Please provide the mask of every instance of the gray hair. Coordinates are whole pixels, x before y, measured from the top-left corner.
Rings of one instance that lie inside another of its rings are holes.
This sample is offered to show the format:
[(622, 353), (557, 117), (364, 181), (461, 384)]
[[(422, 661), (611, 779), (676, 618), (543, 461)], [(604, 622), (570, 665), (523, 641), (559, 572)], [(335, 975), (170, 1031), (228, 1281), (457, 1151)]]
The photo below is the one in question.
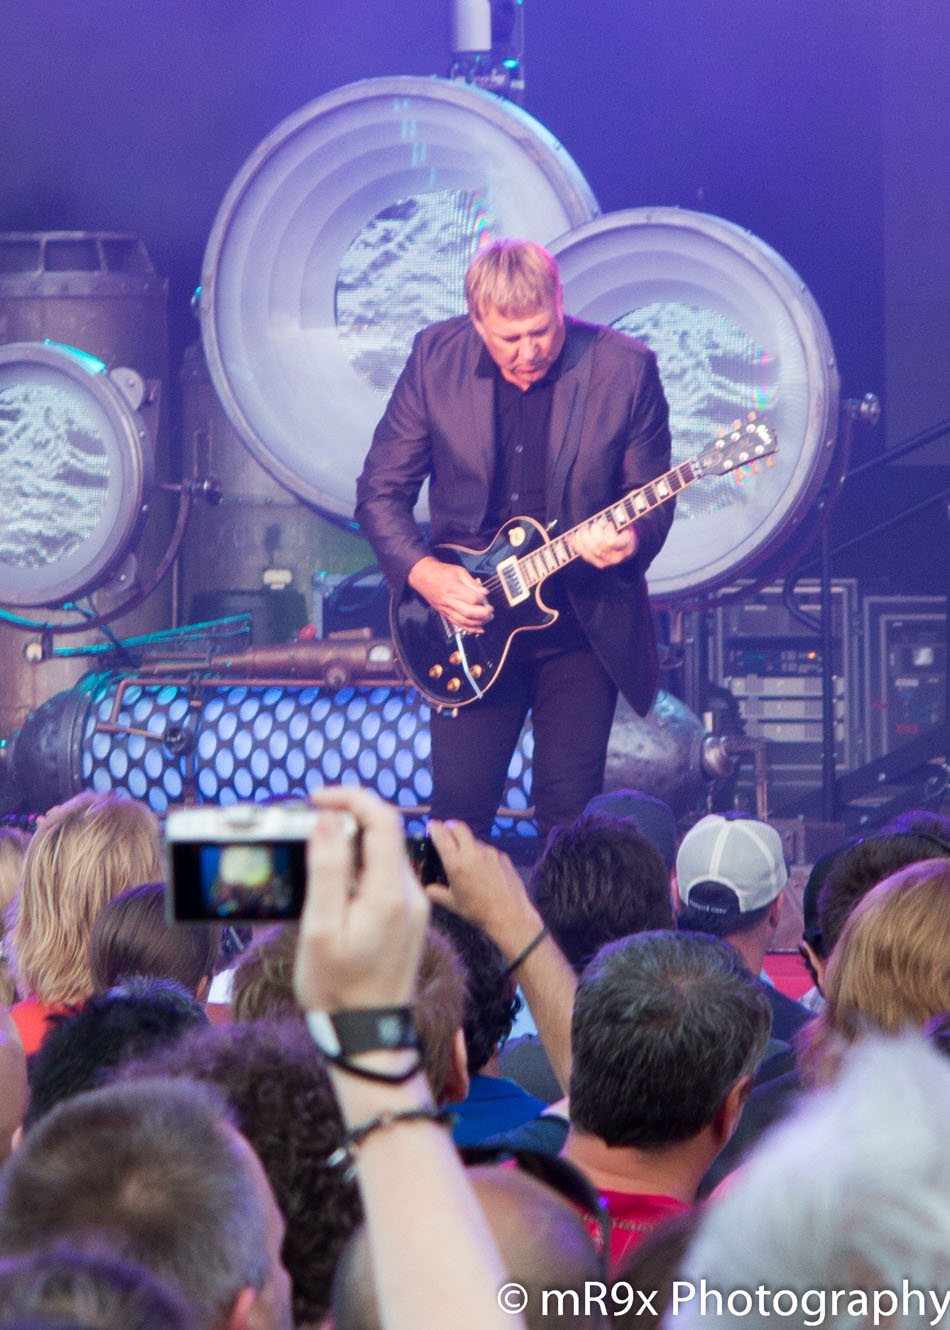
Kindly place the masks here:
[(732, 947), (710, 936), (659, 931), (636, 934), (603, 947), (583, 972), (576, 995), (572, 1024), (571, 1120), (576, 1126), (609, 1144), (655, 1149), (688, 1140), (714, 1119), (737, 1081), (754, 1070), (767, 1044), (771, 1022), (771, 1008), (760, 981), (750, 973)]
[[(947, 1124), (950, 1119), (950, 1064), (914, 1032), (898, 1036), (872, 1036), (853, 1047), (835, 1084), (808, 1096), (794, 1116), (765, 1137), (726, 1193), (708, 1210), (699, 1233), (681, 1267), (681, 1298), (676, 1317), (663, 1323), (681, 1330), (714, 1322), (725, 1330), (774, 1330), (776, 1317), (771, 1299), (781, 1290), (780, 1312), (787, 1324), (820, 1326), (824, 1330), (884, 1323), (910, 1328), (946, 1323), (947, 1265), (950, 1242), (950, 1152), (947, 1147)], [(844, 1295), (835, 1307), (830, 1294), (839, 1290), (865, 1292), (869, 1306), (865, 1314)], [(710, 1295), (703, 1315), (700, 1296), (702, 1281), (722, 1294), (722, 1314)], [(737, 1293), (730, 1308), (728, 1297), (731, 1290), (748, 1290), (754, 1297), (750, 1311)], [(770, 1294), (761, 1307), (755, 1294), (760, 1285)], [(893, 1292), (899, 1301), (895, 1307), (885, 1293)], [(697, 1294), (684, 1302), (691, 1284)], [(877, 1321), (873, 1299), (880, 1296)]]
[(508, 318), (529, 317), (551, 302), (560, 313), (562, 306), (562, 290), (556, 262), (547, 250), (534, 242), (510, 239), (499, 239), (479, 251), (468, 269), (465, 280), (465, 293), (470, 313), (476, 318), (482, 318), (490, 306)]
[(268, 1280), (267, 1216), (258, 1185), (243, 1158), (223, 1100), (210, 1088), (185, 1080), (145, 1079), (86, 1092), (62, 1103), (30, 1130), (0, 1176), (0, 1253), (24, 1252), (59, 1241), (100, 1241), (174, 1285), (214, 1323), (230, 1307), (242, 1287), (262, 1288)]

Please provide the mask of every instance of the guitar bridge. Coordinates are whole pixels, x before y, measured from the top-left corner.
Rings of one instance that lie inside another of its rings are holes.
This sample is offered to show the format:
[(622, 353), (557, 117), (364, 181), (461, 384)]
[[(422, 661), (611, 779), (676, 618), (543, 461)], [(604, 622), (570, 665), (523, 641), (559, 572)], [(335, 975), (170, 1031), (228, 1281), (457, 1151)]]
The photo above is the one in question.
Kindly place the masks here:
[(496, 573), (499, 577), (507, 598), (510, 605), (516, 605), (527, 599), (529, 595), (529, 589), (520, 572), (518, 558), (514, 556), (499, 562), (496, 568)]

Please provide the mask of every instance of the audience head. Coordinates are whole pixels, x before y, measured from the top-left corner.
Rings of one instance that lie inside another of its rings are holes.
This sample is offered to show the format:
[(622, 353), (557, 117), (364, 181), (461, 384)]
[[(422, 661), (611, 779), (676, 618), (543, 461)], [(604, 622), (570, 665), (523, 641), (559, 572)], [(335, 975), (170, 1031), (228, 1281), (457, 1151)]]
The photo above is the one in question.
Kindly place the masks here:
[(659, 1325), (672, 1297), (674, 1282), (679, 1280), (682, 1263), (703, 1215), (700, 1207), (694, 1207), (666, 1219), (644, 1237), (623, 1259), (612, 1273), (624, 1302), (614, 1301), (615, 1311), (611, 1318), (612, 1330), (652, 1330)]
[(158, 821), (146, 805), (115, 795), (86, 792), (54, 808), (41, 819), (25, 855), (19, 892), (10, 908), (10, 933), (15, 977), (21, 996), (31, 995), (48, 1006), (81, 1002), (93, 991), (88, 956), (89, 937), (96, 918), (107, 902), (131, 885), (159, 878), (163, 868)]
[(434, 905), (431, 918), (433, 926), (448, 937), (464, 967), (466, 981), (463, 1029), (464, 1030), (468, 1072), (473, 1075), (481, 1071), (508, 1035), (521, 1005), (513, 978), (508, 973), (506, 964), (499, 950), (482, 930), (459, 915), (439, 905)]
[(950, 817), (941, 814), (931, 810), (919, 809), (911, 809), (898, 814), (881, 827), (881, 834), (900, 834), (915, 835), (931, 840), (938, 852), (942, 851), (943, 856), (950, 856)]
[(751, 975), (732, 946), (706, 935), (656, 932), (632, 936), (604, 947), (584, 971), (577, 990), (572, 1025), (571, 1120), (575, 1127), (604, 1141), (608, 1145), (657, 1150), (689, 1140), (726, 1111), (737, 1120), (753, 1072), (768, 1042), (772, 1013), (760, 981)]
[(535, 903), (556, 941), (575, 970), (581, 969), (603, 944), (636, 932), (673, 928), (673, 917), (668, 873), (657, 848), (629, 822), (588, 815), (553, 831), (532, 876), (531, 890)]
[(90, 1091), (63, 1102), (28, 1132), (0, 1176), (0, 1254), (36, 1252), (58, 1243), (102, 1243), (123, 1259), (135, 1261), (175, 1288), (197, 1309), (203, 1330), (290, 1329), (288, 1278), (279, 1258), (284, 1225), (258, 1158), (230, 1121), (222, 1100), (210, 1088), (183, 1080), (147, 1079)]
[(423, 1046), (425, 1070), (437, 1102), (464, 1098), (468, 1090), (462, 1030), (466, 1007), (466, 974), (455, 948), (449, 939), (430, 925), (427, 929), (418, 971), (413, 1005), (416, 1031)]
[(28, 1129), (61, 1101), (103, 1083), (116, 1067), (179, 1039), (185, 1032), (208, 1023), (204, 1007), (182, 987), (168, 981), (136, 978), (107, 993), (95, 995), (75, 1012), (53, 1015), (39, 1049), (31, 1057), (29, 1067), (30, 1097), (24, 1123)]
[[(23, 861), (30, 837), (27, 832), (17, 827), (0, 825), (0, 921), (2, 921), (17, 891)], [(16, 989), (9, 967), (5, 945), (0, 950), (0, 1005), (11, 1006), (16, 1000)]]
[(805, 1080), (821, 1082), (833, 1077), (844, 1049), (871, 1031), (895, 1033), (908, 1026), (918, 1027), (950, 1007), (950, 859), (922, 861), (908, 866), (874, 886), (854, 908), (828, 962), (825, 978), (826, 1007), (801, 1034), (800, 1063)]
[(684, 836), (676, 856), (676, 886), (682, 909), (678, 916), (678, 928), (728, 937), (748, 932), (765, 922), (781, 897), (789, 876), (781, 840), (777, 831), (765, 822), (745, 817), (731, 819), (718, 814), (710, 814), (700, 820)]
[[(601, 1263), (580, 1213), (558, 1193), (516, 1167), (476, 1166), (467, 1172), (501, 1254), (508, 1277), (526, 1291), (525, 1320), (530, 1330), (596, 1330), (601, 1324), (595, 1309), (585, 1316), (585, 1286), (604, 1277)], [(334, 1330), (380, 1330), (380, 1320), (371, 1271), (366, 1229), (360, 1229), (344, 1250), (333, 1286)], [(561, 1299), (554, 1290), (579, 1290), (580, 1315), (573, 1311), (574, 1304), (569, 1292)]]
[(141, 1267), (102, 1251), (55, 1247), (51, 1250), (0, 1261), (0, 1330), (29, 1326), (68, 1330), (198, 1330), (200, 1324), (180, 1296)]
[[(947, 1288), (947, 1253), (950, 1249), (950, 1156), (946, 1138), (950, 1109), (950, 1065), (918, 1035), (870, 1038), (853, 1048), (833, 1086), (805, 1097), (794, 1115), (765, 1136), (730, 1186), (705, 1212), (699, 1233), (684, 1259), (680, 1279), (696, 1291), (664, 1324), (686, 1330), (714, 1324), (732, 1330), (775, 1330), (778, 1306), (784, 1324), (821, 1326), (823, 1330), (898, 1324), (905, 1330), (934, 1326), (938, 1312), (931, 1302), (931, 1292)], [(700, 1283), (722, 1292), (721, 1311), (711, 1298), (701, 1306)], [(755, 1290), (764, 1286), (771, 1296), (759, 1303)], [(901, 1304), (904, 1288), (921, 1292)], [(727, 1302), (731, 1290), (746, 1290), (751, 1297), (738, 1296)], [(854, 1291), (833, 1302), (832, 1290)]]
[[(416, 1028), (424, 1047), (426, 1072), (437, 1098), (443, 1100), (448, 1088), (455, 1089), (455, 1040), (462, 1023), (465, 1000), (465, 974), (453, 947), (437, 930), (430, 928), (427, 933), (418, 975), (415, 1004)], [(277, 925), (258, 935), (242, 955), (235, 968), (231, 1004), (233, 1016), (239, 1021), (295, 1019), (303, 1024), (304, 1016), (293, 993), (293, 972), (298, 933), (297, 924)]]
[(326, 1313), (334, 1266), (340, 1249), (362, 1219), (356, 1184), (345, 1177), (345, 1169), (327, 1162), (344, 1143), (343, 1125), (323, 1059), (302, 1023), (294, 1021), (236, 1023), (194, 1031), (172, 1047), (160, 1051), (123, 1071), (123, 1078), (183, 1078), (210, 1083), (227, 1100), (237, 1124), (260, 1158), (286, 1223), (282, 1255), (292, 1282), (295, 1320), (299, 1324), (320, 1321)]
[(90, 969), (95, 992), (103, 993), (131, 975), (173, 980), (195, 996), (204, 997), (213, 974), (218, 945), (217, 929), (199, 924), (168, 924), (165, 913), (165, 888), (163, 882), (151, 882), (130, 887), (106, 903), (93, 924), (89, 949)]
[(234, 1018), (240, 1021), (266, 1019), (303, 1018), (293, 991), (293, 971), (299, 931), (297, 924), (286, 923), (273, 926), (256, 935), (238, 959), (233, 971), (231, 1007)]
[(29, 1093), (26, 1057), (20, 1035), (9, 1012), (0, 1007), (0, 1166), (5, 1161), (10, 1152), (14, 1135), (22, 1124), (28, 1101)]
[(801, 900), (803, 925), (799, 951), (816, 987), (821, 988), (826, 951), (819, 918), (818, 903), (820, 894), (831, 868), (847, 847), (841, 846), (820, 856), (812, 866), (804, 887)]
[[(818, 923), (820, 959), (827, 960), (836, 945), (848, 917), (856, 905), (874, 885), (906, 866), (923, 860), (950, 857), (950, 838), (937, 837), (932, 830), (931, 815), (915, 813), (905, 815), (871, 835), (844, 848), (835, 858), (828, 871), (818, 897)], [(915, 819), (922, 816), (927, 819), (926, 830), (919, 832), (915, 829)], [(938, 818), (938, 825), (946, 820)]]
[(675, 817), (671, 808), (664, 801), (638, 790), (622, 789), (597, 795), (589, 801), (584, 811), (585, 816), (599, 817), (631, 824), (659, 851), (668, 872), (673, 872), (678, 835)]

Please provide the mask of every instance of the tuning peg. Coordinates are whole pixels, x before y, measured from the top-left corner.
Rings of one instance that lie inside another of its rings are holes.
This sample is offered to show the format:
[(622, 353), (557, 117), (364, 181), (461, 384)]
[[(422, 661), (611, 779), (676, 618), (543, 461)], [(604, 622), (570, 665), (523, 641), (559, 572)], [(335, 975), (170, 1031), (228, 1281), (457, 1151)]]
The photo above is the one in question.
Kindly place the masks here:
[(776, 461), (774, 456), (770, 455), (765, 458), (765, 463), (767, 467), (772, 468), (776, 465)]

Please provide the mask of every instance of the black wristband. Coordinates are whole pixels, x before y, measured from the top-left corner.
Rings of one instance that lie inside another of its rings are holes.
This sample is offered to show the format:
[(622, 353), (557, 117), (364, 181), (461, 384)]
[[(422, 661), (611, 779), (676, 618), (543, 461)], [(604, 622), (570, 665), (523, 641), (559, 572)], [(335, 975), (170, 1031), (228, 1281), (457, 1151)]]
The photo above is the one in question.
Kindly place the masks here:
[(505, 969), (502, 973), (502, 978), (506, 978), (512, 975), (528, 957), (549, 935), (549, 927), (545, 924), (539, 932), (527, 945), (523, 950)]
[(398, 1085), (407, 1082), (424, 1066), (423, 1052), (420, 1046), (413, 1061), (404, 1071), (388, 1073), (350, 1061), (340, 1056), (326, 1056), (328, 1061), (341, 1070), (362, 1079), (389, 1085)]
[(361, 1053), (383, 1050), (418, 1049), (419, 1043), (415, 1030), (412, 1007), (408, 1006), (344, 1010), (331, 1013), (316, 1011), (307, 1013), (307, 1022), (312, 1038), (320, 1050), (330, 1059), (345, 1061)]

